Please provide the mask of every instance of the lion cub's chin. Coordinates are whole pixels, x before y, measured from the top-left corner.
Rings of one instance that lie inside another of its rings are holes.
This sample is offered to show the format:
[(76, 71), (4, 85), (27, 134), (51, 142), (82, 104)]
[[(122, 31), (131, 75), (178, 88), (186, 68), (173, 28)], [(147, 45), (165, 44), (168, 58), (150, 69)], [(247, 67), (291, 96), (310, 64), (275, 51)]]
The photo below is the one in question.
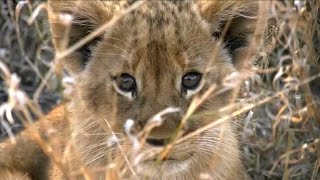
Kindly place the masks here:
[[(159, 158), (159, 153), (153, 153), (153, 155), (149, 157), (145, 156), (144, 159), (140, 160), (140, 161), (137, 166), (135, 166), (136, 171), (139, 176), (144, 177), (150, 177), (152, 180), (156, 174), (160, 176), (156, 178), (161, 179), (165, 179), (173, 177), (177, 177), (182, 174), (187, 174), (192, 171), (194, 164), (195, 164), (193, 155), (195, 155), (193, 151), (191, 149), (185, 150), (173, 149), (166, 157), (165, 159), (161, 160), (157, 159)], [(154, 147), (153, 145), (152, 149), (156, 152), (161, 152), (161, 151), (163, 147)], [(146, 151), (148, 151), (147, 148)]]
[(146, 160), (140, 163), (136, 170), (137, 170), (138, 174), (142, 175), (143, 176), (152, 177), (156, 174), (158, 174), (162, 176), (163, 177), (167, 177), (174, 176), (178, 174), (184, 173), (188, 171), (192, 168), (192, 161), (193, 161), (191, 157), (187, 158), (186, 156), (184, 159), (175, 159), (172, 157), (168, 157), (167, 159), (162, 161), (158, 161), (155, 159)]

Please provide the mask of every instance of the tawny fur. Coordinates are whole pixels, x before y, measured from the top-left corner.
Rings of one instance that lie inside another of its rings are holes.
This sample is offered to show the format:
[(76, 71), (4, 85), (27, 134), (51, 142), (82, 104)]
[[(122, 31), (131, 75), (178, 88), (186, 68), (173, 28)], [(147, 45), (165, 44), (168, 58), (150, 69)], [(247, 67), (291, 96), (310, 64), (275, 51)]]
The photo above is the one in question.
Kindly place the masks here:
[[(197, 71), (203, 74), (203, 86), (196, 96), (201, 96), (213, 83), (222, 88), (224, 78), (237, 70), (235, 65), (244, 61), (239, 54), (243, 54), (244, 48), (254, 31), (255, 21), (257, 13), (257, 4), (253, 1), (227, 1), (148, 1), (126, 15), (117, 22), (89, 47), (91, 51), (88, 61), (83, 62), (81, 50), (75, 52), (62, 60), (63, 65), (75, 80), (75, 84), (71, 89), (71, 100), (66, 107), (62, 106), (42, 120), (38, 124), (45, 139), (49, 142), (54, 143), (53, 150), (63, 158), (64, 171), (53, 162), (52, 158), (47, 158), (31, 136), (26, 131), (18, 135), (18, 145), (10, 145), (9, 141), (3, 143), (0, 147), (0, 157), (6, 157), (6, 161), (0, 161), (0, 167), (13, 168), (27, 174), (34, 179), (50, 179), (61, 180), (66, 178), (66, 172), (71, 172), (77, 180), (85, 177), (81, 174), (76, 175), (84, 164), (94, 179), (104, 179), (105, 174), (94, 171), (94, 169), (104, 169), (115, 159), (123, 157), (118, 150), (112, 158), (107, 154), (113, 151), (106, 143), (110, 139), (111, 133), (106, 122), (110, 123), (114, 132), (124, 138), (123, 146), (132, 144), (125, 138), (124, 125), (127, 119), (134, 119), (136, 131), (142, 129), (151, 117), (167, 107), (179, 107), (182, 113), (178, 115), (167, 116), (163, 124), (151, 131), (150, 138), (169, 138), (179, 124), (181, 119), (193, 99), (187, 98), (181, 90), (181, 79), (184, 74), (190, 71)], [(231, 121), (227, 121), (196, 136), (174, 146), (169, 156), (173, 161), (166, 160), (159, 164), (154, 161), (148, 161), (133, 167), (139, 179), (179, 179), (183, 180), (198, 179), (203, 174), (208, 174), (213, 179), (230, 180), (247, 178), (241, 159), (235, 132)], [(130, 5), (132, 1), (69, 1), (49, 0), (49, 5), (53, 13), (70, 13), (73, 17), (73, 22), (69, 36), (70, 44), (74, 43), (100, 26), (109, 21), (123, 9)], [(224, 115), (218, 113), (219, 108), (226, 106), (230, 102), (231, 90), (217, 96), (210, 97), (199, 107), (186, 126), (187, 132), (192, 132), (214, 121)], [(131, 100), (117, 92), (114, 86), (114, 78), (118, 77), (123, 73), (127, 73), (136, 78), (138, 91), (135, 97)], [(63, 39), (66, 28), (53, 14), (49, 14), (54, 45), (57, 51), (63, 50), (65, 43)], [(225, 38), (238, 38), (241, 48), (230, 50), (227, 45), (219, 42), (219, 37), (214, 35), (221, 33), (223, 26), (229, 19), (231, 23)], [(40, 172), (35, 172), (33, 167), (39, 167), (33, 164), (30, 159), (38, 160), (43, 167)], [(42, 121), (57, 133), (52, 138), (52, 134), (48, 135), (47, 127), (43, 128)], [(127, 172), (124, 179), (134, 179), (133, 175)], [(16, 154), (26, 152), (22, 158)], [(10, 152), (8, 148), (14, 148), (16, 152)], [(129, 152), (124, 152), (129, 156)]]
[(1, 169), (0, 172), (0, 179), (3, 180), (30, 180), (30, 179), (27, 173), (22, 173), (18, 171), (3, 169)]

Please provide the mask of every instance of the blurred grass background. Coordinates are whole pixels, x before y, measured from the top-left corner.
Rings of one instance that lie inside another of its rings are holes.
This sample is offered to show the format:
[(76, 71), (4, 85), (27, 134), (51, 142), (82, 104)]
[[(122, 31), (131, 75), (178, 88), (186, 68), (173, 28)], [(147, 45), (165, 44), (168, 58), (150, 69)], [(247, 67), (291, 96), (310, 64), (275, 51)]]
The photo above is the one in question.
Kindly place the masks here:
[[(37, 15), (35, 24), (29, 25), (27, 22), (35, 8), (45, 1), (25, 1), (3, 0), (0, 5), (0, 61), (7, 65), (11, 72), (17, 74), (20, 79), (20, 88), (32, 99), (34, 94), (37, 90), (49, 69), (52, 67), (52, 61), (54, 54), (49, 32), (49, 25), (47, 19), (47, 12), (44, 10)], [(51, 108), (59, 102), (60, 98), (60, 91), (58, 91), (60, 81), (54, 76), (49, 79), (48, 84), (40, 93), (39, 99), (37, 101), (44, 112), (48, 112)], [(8, 93), (5, 88), (3, 73), (0, 80), (0, 103), (2, 104), (8, 100)], [(12, 125), (13, 132), (21, 129), (21, 125), (19, 122)], [(0, 129), (0, 139), (6, 136), (6, 132), (4, 129)]]
[[(244, 123), (240, 137), (245, 164), (250, 175), (255, 179), (320, 179), (320, 78), (320, 9), (318, 0), (292, 1), (274, 1), (270, 12), (269, 27), (266, 34), (267, 44), (259, 51), (255, 66), (256, 72), (250, 79), (246, 80), (243, 86), (242, 99), (257, 99), (274, 96), (276, 97), (267, 103), (251, 110), (243, 115)], [(44, 1), (33, 1), (3, 0), (0, 5), (0, 61), (8, 67), (11, 73), (17, 74), (20, 79), (19, 88), (38, 103), (43, 111), (47, 112), (53, 107), (60, 102), (61, 96), (60, 80), (54, 74), (47, 79), (47, 85), (43, 89), (39, 87), (46, 77), (48, 72), (53, 65), (52, 60), (54, 56), (49, 30), (46, 11), (42, 10), (36, 13), (36, 22), (29, 26), (28, 21), (31, 16)], [(0, 104), (8, 102), (8, 90), (5, 85), (3, 73), (1, 72), (0, 85)], [(7, 132), (4, 128), (5, 119), (1, 119), (0, 134), (0, 139), (7, 137)], [(15, 132), (19, 131), (23, 126), (17, 121), (9, 127)]]

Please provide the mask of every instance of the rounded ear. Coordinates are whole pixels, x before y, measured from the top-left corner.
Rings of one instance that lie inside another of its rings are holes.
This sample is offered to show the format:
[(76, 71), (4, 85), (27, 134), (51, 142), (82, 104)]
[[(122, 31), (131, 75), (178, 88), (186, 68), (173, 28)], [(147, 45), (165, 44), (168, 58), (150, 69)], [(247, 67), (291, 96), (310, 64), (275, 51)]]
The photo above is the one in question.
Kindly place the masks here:
[[(55, 49), (58, 53), (64, 50), (71, 45), (79, 41), (79, 40), (87, 35), (98, 27), (109, 21), (111, 19), (117, 8), (116, 5), (120, 6), (120, 4), (113, 3), (113, 4), (104, 1), (60, 0), (49, 0), (49, 19), (53, 42)], [(88, 43), (81, 48), (64, 58), (60, 60), (64, 68), (72, 75), (77, 74), (84, 70), (85, 67), (89, 60), (90, 60), (92, 47), (96, 44), (99, 39), (98, 37), (92, 41)], [(113, 12), (109, 11), (112, 10)]]
[[(253, 0), (241, 0), (237, 1), (233, 0), (226, 0), (222, 1), (218, 0), (218, 1), (197, 1), (200, 11), (201, 15), (211, 26), (212, 35), (217, 38), (221, 38), (225, 46), (228, 50), (233, 62), (237, 70), (244, 68), (244, 61), (254, 54), (256, 54), (252, 52), (252, 47), (249, 47), (250, 42), (255, 39), (262, 36), (264, 32), (264, 28), (257, 24), (262, 22), (259, 21), (260, 9), (260, 5), (259, 1)], [(264, 24), (261, 25), (265, 28)], [(256, 29), (259, 26), (261, 28)], [(258, 48), (254, 47), (256, 49)]]

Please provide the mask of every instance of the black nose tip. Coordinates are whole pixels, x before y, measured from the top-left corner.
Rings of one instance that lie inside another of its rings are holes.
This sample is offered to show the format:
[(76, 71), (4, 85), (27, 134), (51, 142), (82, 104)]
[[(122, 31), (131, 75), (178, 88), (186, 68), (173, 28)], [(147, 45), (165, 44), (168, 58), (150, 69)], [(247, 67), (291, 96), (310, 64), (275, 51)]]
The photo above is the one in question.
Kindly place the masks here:
[(164, 146), (168, 141), (168, 139), (157, 139), (150, 138), (146, 139), (146, 142), (154, 146)]

